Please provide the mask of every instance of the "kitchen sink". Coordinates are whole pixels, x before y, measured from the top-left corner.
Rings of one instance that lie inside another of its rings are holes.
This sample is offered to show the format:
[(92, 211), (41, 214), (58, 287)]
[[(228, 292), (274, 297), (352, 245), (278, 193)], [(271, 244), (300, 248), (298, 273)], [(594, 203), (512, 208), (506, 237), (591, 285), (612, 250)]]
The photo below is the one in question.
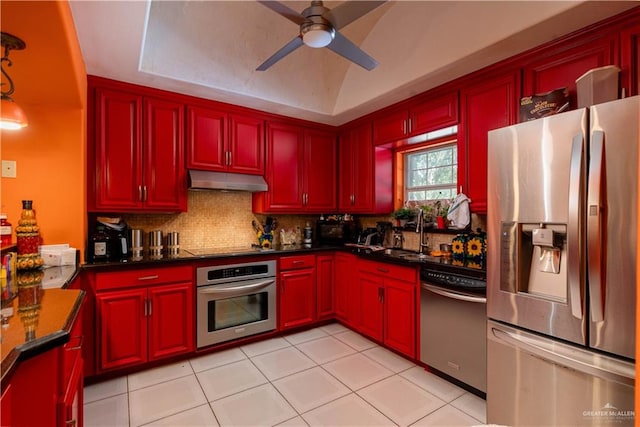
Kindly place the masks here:
[(385, 249), (383, 253), (385, 256), (410, 260), (417, 260), (426, 258), (425, 254), (421, 255), (415, 252), (406, 250), (398, 249)]

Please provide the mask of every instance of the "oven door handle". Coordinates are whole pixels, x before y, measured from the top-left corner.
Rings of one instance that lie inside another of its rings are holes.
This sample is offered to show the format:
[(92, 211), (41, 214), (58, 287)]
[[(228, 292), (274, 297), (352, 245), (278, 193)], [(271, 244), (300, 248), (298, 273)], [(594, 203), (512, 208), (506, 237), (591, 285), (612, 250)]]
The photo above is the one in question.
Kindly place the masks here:
[(225, 287), (217, 286), (211, 286), (199, 289), (198, 292), (204, 294), (214, 295), (235, 296), (246, 294), (247, 292), (259, 290), (267, 287), (275, 283), (275, 279), (255, 283), (238, 286), (229, 286)]
[(445, 297), (458, 300), (469, 302), (486, 304), (486, 297), (482, 297), (450, 291), (439, 287), (428, 284), (423, 282), (420, 286), (424, 289)]

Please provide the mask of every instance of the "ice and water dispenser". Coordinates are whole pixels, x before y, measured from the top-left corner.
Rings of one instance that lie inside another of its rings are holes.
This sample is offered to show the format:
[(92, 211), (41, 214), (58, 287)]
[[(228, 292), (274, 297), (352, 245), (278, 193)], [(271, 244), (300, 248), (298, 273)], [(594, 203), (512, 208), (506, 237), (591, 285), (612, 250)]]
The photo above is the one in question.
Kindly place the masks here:
[(551, 299), (555, 301), (567, 302), (567, 228), (566, 224), (531, 223), (503, 223), (501, 230), (501, 290), (516, 293), (525, 293), (535, 297)]

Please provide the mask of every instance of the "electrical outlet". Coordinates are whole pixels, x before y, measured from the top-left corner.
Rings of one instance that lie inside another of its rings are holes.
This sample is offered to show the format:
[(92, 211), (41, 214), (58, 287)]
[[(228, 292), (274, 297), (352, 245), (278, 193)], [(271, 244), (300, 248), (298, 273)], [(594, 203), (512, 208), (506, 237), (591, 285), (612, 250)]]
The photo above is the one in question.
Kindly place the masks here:
[(6, 160), (2, 160), (2, 177), (9, 178), (16, 178), (17, 176), (17, 163), (16, 161)]

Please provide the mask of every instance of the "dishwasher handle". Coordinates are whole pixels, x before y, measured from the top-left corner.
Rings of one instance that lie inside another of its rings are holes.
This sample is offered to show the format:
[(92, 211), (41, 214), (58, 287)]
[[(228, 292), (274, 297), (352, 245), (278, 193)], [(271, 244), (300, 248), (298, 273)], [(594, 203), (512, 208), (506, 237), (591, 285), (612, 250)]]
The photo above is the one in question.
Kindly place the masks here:
[(425, 282), (421, 282), (421, 288), (445, 297), (462, 301), (485, 304), (487, 303), (486, 297), (483, 297), (470, 294), (456, 292), (436, 286), (430, 284)]

